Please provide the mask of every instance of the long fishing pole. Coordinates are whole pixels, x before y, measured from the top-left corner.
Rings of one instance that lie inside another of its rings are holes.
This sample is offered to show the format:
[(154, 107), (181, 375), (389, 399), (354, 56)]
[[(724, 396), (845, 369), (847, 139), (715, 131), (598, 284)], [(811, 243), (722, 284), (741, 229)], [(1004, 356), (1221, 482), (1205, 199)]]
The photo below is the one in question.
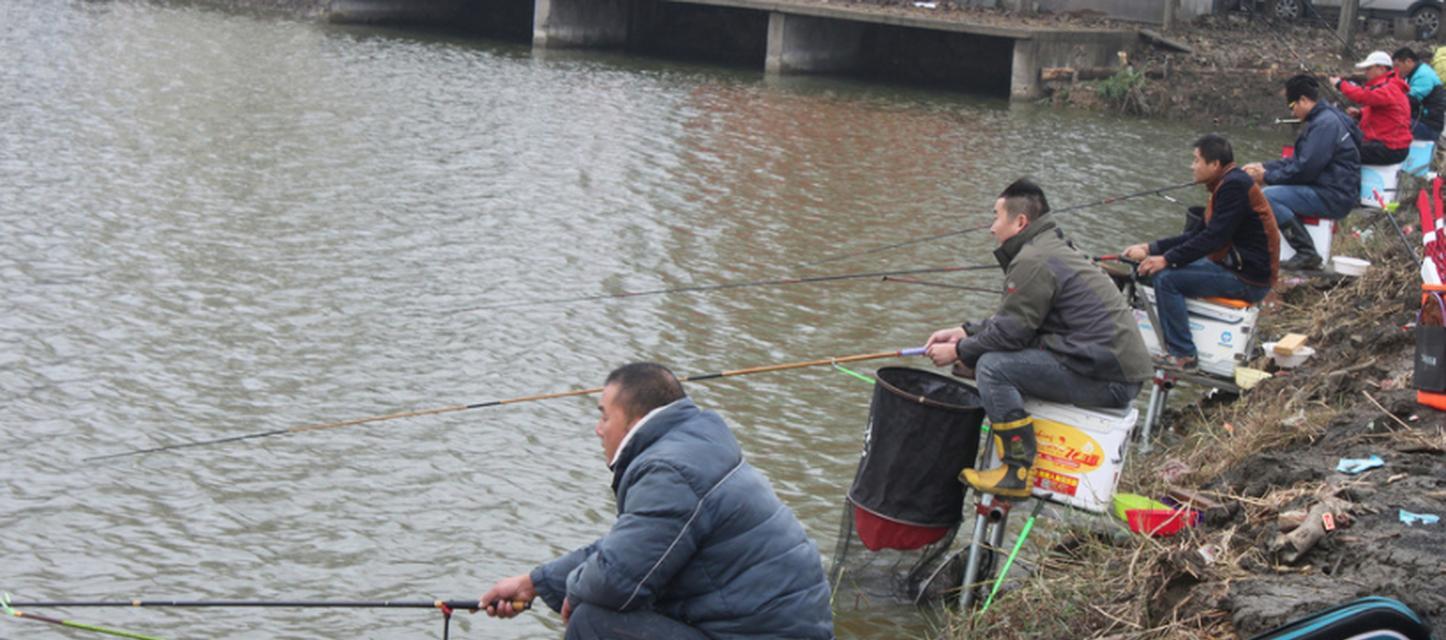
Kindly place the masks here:
[[(362, 601), (300, 600), (296, 601), (214, 600), (152, 600), (136, 599), (132, 600), (54, 601), (15, 601), (8, 604), (12, 607), (45, 608), (207, 608), (415, 608), (445, 610), (474, 610), (482, 608), (479, 599), (465, 600), (396, 600)], [(531, 600), (515, 600), (511, 603), (517, 609), (531, 609)], [(488, 606), (502, 603), (498, 601)]]
[[(1296, 57), (1296, 61), (1301, 70), (1312, 76), (1319, 76), (1323, 75), (1306, 62), (1306, 58), (1289, 42), (1279, 30), (1268, 28), (1267, 30), (1288, 50)], [(1319, 14), (1315, 12), (1315, 17), (1326, 25), (1327, 30), (1348, 50), (1354, 49), (1344, 41), (1336, 31), (1329, 26)], [(1324, 82), (1325, 86), (1339, 99), (1344, 100), (1345, 96), (1338, 89), (1329, 82)], [(1247, 11), (1253, 16), (1259, 15), (1252, 6)], [(1286, 123), (1278, 119), (1276, 124)]]
[(957, 272), (998, 268), (996, 265), (964, 265), (888, 271), (863, 272), (805, 277), (765, 279), (761, 280), (674, 287), (607, 294), (597, 294), (577, 297), (503, 302), (471, 307), (463, 311), (536, 306), (553, 304), (572, 303), (681, 293), (700, 292), (766, 286), (776, 286), (817, 283), (861, 279), (872, 279), (884, 276)]
[[(482, 607), (482, 602), (473, 597), (471, 600), (54, 600), (18, 601), (10, 602), (10, 607), (53, 608), (109, 607), (188, 607), (239, 608), (434, 608), (438, 610), (469, 611)], [(532, 607), (532, 600), (512, 600), (512, 606), (521, 610)], [(489, 605), (503, 604), (501, 600)]]
[[(352, 601), (312, 601), (170, 600), (88, 601), (57, 601), (7, 602), (0, 598), (0, 610), (14, 616), (34, 619), (44, 622), (138, 640), (160, 640), (155, 637), (17, 611), (13, 607), (48, 608), (141, 607), (213, 608), (403, 608), (440, 610), (443, 617), (443, 639), (449, 638), (450, 620), (455, 611), (475, 611), (481, 608), (480, 600)], [(530, 609), (532, 600), (512, 600), (514, 610), (522, 611)], [(503, 601), (495, 601), (486, 606), (499, 606)]]
[(56, 618), (19, 610), (12, 608), (16, 606), (26, 606), (21, 603), (6, 604), (0, 602), (0, 613), (17, 619), (38, 621), (58, 626), (100, 633), (107, 635), (135, 640), (162, 640), (153, 636), (81, 622)]
[(885, 276), (880, 279), (886, 282), (896, 282), (941, 288), (999, 294), (1003, 292), (999, 289), (993, 289), (982, 287), (977, 287), (927, 281), (907, 277), (895, 276)]
[[(306, 425), (200, 441), (196, 441), (87, 457), (82, 460), (87, 462), (147, 454), (184, 448), (207, 446), (302, 432), (327, 430), (397, 419), (441, 414), (520, 403), (588, 395), (601, 393), (603, 386), (568, 391), (538, 394), (469, 404), (460, 404), (351, 419), (334, 422)], [(862, 354), (762, 366), (697, 375), (680, 377), (679, 382), (696, 382), (720, 378), (746, 375), (885, 358), (918, 356), (924, 354), (922, 347), (895, 351)]]
[[(836, 255), (815, 261), (798, 265), (798, 268), (806, 268), (837, 261), (860, 257), (912, 245), (934, 241), (976, 231), (987, 229), (990, 225), (982, 225), (880, 246), (858, 252)], [(1198, 183), (1191, 182), (1107, 198), (1092, 202), (1051, 210), (1052, 214), (1060, 214), (1146, 196), (1155, 195), (1186, 188)]]
[(922, 243), (930, 242), (946, 238), (988, 229), (992, 225), (980, 225), (976, 226), (940, 233), (927, 236), (880, 246), (867, 250), (855, 253), (837, 255), (811, 262), (799, 264), (795, 268), (808, 268), (822, 264), (829, 263), (846, 259), (855, 258)]

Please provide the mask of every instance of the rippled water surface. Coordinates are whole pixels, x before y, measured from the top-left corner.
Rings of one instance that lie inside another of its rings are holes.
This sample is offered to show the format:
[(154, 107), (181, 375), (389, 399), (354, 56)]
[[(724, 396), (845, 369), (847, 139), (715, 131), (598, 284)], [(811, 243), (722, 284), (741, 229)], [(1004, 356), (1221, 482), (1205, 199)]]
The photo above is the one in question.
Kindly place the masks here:
[[(1187, 180), (1191, 127), (1044, 110), (965, 95), (814, 78), (768, 79), (758, 72), (598, 53), (536, 54), (523, 45), (415, 32), (359, 30), (145, 3), (0, 0), (0, 476), (1, 588), (22, 598), (415, 599), (476, 597), (494, 578), (517, 573), (604, 532), (613, 509), (588, 397), (519, 404), (95, 463), (85, 456), (364, 416), (593, 386), (616, 364), (650, 358), (692, 374), (917, 345), (933, 329), (988, 312), (990, 295), (867, 280), (506, 308), (492, 304), (675, 286), (993, 260), (983, 233), (802, 269), (801, 263), (983, 222), (996, 192), (1017, 174), (1037, 175), (1058, 207)], [(750, 457), (829, 553), (867, 412), (870, 388), (827, 367), (693, 384), (690, 393), (731, 420)], [(72, 611), (67, 616), (172, 637), (257, 638), (437, 637), (437, 616), (424, 611)], [(1101, 252), (1178, 227), (1180, 206), (1155, 197), (1072, 213), (1063, 222), (1083, 247)], [(510, 622), (471, 618), (463, 637), (532, 638), (561, 630), (555, 615), (528, 615)], [(841, 618), (840, 635), (883, 637), (926, 632), (913, 615)], [(2, 621), (0, 636), (61, 637), (43, 624)], [(926, 277), (955, 284), (998, 285), (993, 271)], [(1262, 156), (1280, 139), (1241, 139), (1243, 157)]]

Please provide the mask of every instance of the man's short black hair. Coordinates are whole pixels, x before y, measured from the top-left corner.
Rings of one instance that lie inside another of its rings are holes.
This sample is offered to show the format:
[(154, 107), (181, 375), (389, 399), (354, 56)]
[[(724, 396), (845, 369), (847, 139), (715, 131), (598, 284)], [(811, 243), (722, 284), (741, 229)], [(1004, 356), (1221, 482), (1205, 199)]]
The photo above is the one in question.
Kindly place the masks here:
[(671, 403), (686, 396), (676, 376), (665, 366), (649, 362), (635, 362), (620, 367), (612, 371), (606, 378), (605, 385), (619, 384), (616, 400), (631, 417), (640, 418), (654, 409)]
[(1295, 102), (1301, 98), (1307, 98), (1313, 101), (1319, 101), (1319, 82), (1311, 75), (1301, 74), (1292, 77), (1285, 82), (1286, 98), (1288, 102)]
[(1222, 135), (1211, 133), (1202, 136), (1194, 142), (1193, 148), (1199, 151), (1201, 158), (1208, 162), (1217, 162), (1223, 166), (1234, 163), (1233, 147), (1230, 142)]
[(998, 197), (1005, 199), (1005, 209), (1011, 219), (1016, 218), (1021, 214), (1027, 215), (1031, 222), (1048, 213), (1050, 209), (1045, 195), (1041, 187), (1028, 178), (1019, 178), (1008, 186)]
[(1419, 63), (1419, 58), (1417, 53), (1409, 47), (1401, 47), (1392, 54), (1392, 59), (1395, 61), (1410, 60)]

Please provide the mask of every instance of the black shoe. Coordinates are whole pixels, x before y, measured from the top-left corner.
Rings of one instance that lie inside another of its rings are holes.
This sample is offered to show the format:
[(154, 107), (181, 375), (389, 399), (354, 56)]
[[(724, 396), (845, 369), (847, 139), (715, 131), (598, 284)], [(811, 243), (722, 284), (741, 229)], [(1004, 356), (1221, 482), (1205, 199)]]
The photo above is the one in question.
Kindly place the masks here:
[(1198, 369), (1198, 357), (1166, 355), (1153, 358), (1154, 364), (1158, 367), (1185, 372), (1194, 371)]
[(1321, 269), (1323, 263), (1321, 257), (1313, 252), (1309, 255), (1298, 252), (1293, 256), (1279, 265), (1282, 270), (1303, 271), (1316, 271)]

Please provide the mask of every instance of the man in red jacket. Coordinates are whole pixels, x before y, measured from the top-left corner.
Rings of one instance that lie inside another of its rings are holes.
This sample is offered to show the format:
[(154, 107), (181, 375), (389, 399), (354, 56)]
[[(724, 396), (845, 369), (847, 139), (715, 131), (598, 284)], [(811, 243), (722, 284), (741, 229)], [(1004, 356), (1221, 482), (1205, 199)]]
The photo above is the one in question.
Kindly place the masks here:
[(1411, 113), (1407, 86), (1395, 73), (1390, 55), (1383, 51), (1374, 51), (1355, 67), (1364, 70), (1367, 80), (1363, 87), (1334, 75), (1330, 80), (1345, 97), (1361, 105), (1360, 109), (1352, 108), (1346, 111), (1359, 119), (1364, 141), (1360, 150), (1361, 163), (1369, 165), (1387, 165), (1403, 162), (1407, 157), (1412, 139), (1411, 126)]

